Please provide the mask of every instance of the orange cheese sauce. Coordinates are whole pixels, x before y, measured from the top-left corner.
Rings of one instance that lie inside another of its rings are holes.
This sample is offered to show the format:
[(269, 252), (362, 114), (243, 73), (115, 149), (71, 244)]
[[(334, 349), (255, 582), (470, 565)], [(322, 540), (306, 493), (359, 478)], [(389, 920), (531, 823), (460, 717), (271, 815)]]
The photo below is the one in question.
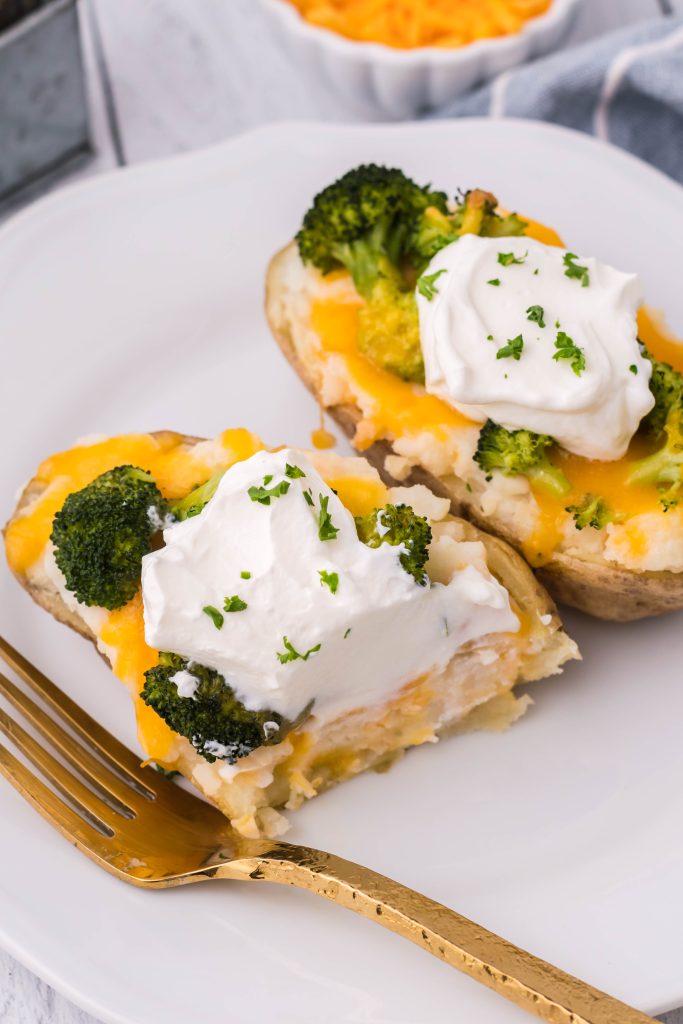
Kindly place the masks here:
[[(355, 296), (351, 298), (316, 301), (312, 306), (311, 321), (325, 355), (343, 356), (348, 377), (356, 391), (361, 392), (371, 409), (359, 428), (354, 444), (362, 450), (379, 438), (393, 439), (408, 434), (430, 433), (440, 442), (454, 429), (471, 426), (472, 422), (441, 399), (426, 394), (420, 386), (403, 380), (371, 363), (358, 349), (358, 313), (363, 301)], [(602, 496), (613, 510), (628, 518), (644, 513), (662, 511), (656, 488), (626, 486), (631, 462), (650, 454), (652, 445), (636, 436), (623, 459), (612, 462), (591, 461), (560, 450), (553, 456), (572, 484), (572, 492), (559, 500), (538, 489), (533, 490), (540, 512), (538, 526), (524, 546), (526, 558), (537, 566), (547, 561), (562, 540), (566, 506), (579, 503), (589, 492)], [(639, 335), (652, 355), (683, 372), (683, 344), (672, 335), (660, 315), (643, 306), (638, 315)], [(550, 227), (524, 217), (527, 224), (525, 234), (547, 245), (564, 246), (561, 237)], [(629, 537), (633, 556), (643, 553), (645, 541), (634, 526)], [(345, 275), (335, 272), (335, 279)]]
[(358, 311), (362, 304), (358, 297), (314, 302), (311, 313), (311, 322), (326, 355), (338, 355), (343, 357), (347, 374), (357, 389), (372, 400), (372, 410), (355, 438), (355, 445), (362, 451), (380, 437), (395, 438), (407, 433), (430, 431), (441, 441), (446, 440), (448, 428), (470, 425), (470, 421), (438, 397), (426, 394), (423, 388), (402, 380), (393, 374), (376, 366), (358, 350)]
[(644, 305), (638, 312), (638, 328), (639, 336), (646, 346), (648, 350), (657, 360), (667, 363), (679, 372), (683, 372), (683, 341), (675, 337), (665, 322), (663, 314)]
[[(69, 494), (84, 487), (101, 474), (120, 465), (130, 464), (149, 470), (167, 499), (183, 497), (217, 470), (214, 450), (211, 462), (203, 461), (187, 448), (181, 435), (169, 432), (156, 436), (145, 434), (119, 436), (91, 445), (82, 445), (52, 456), (41, 464), (35, 477), (46, 488), (42, 496), (28, 509), (26, 514), (9, 525), (5, 537), (8, 562), (14, 573), (24, 574), (40, 559), (49, 540), (54, 516)], [(145, 672), (156, 664), (159, 654), (145, 642), (142, 596), (139, 592), (128, 604), (107, 614), (97, 637), (109, 652), (114, 674), (125, 683), (135, 702), (139, 739), (150, 760), (162, 762), (171, 757), (176, 735), (157, 714), (140, 699)], [(363, 515), (386, 503), (387, 488), (377, 479), (349, 476), (326, 480), (353, 515)], [(226, 467), (248, 458), (263, 447), (262, 443), (246, 429), (226, 430), (217, 440), (225, 456), (217, 461)]]
[[(659, 445), (637, 436), (632, 441), (626, 456), (614, 462), (591, 461), (561, 450), (555, 455), (555, 462), (563, 471), (573, 486), (572, 492), (560, 501), (535, 488), (534, 495), (540, 508), (541, 514), (537, 529), (524, 546), (525, 554), (530, 562), (537, 565), (547, 561), (562, 538), (561, 525), (561, 512), (569, 505), (576, 504), (586, 494), (591, 493), (601, 495), (609, 506), (627, 519), (642, 514), (662, 511), (656, 488), (648, 486), (638, 487), (626, 484), (631, 462), (646, 457)], [(638, 334), (650, 353), (657, 359), (670, 364), (678, 371), (683, 372), (683, 343), (672, 334), (660, 313), (643, 306), (638, 313)], [(634, 524), (628, 531), (628, 542), (631, 555), (637, 558), (645, 553), (648, 542), (640, 529)]]
[[(372, 400), (373, 409), (361, 425), (354, 441), (357, 448), (364, 450), (379, 438), (392, 439), (407, 434), (417, 434), (424, 431), (431, 432), (438, 441), (445, 441), (451, 428), (471, 426), (472, 422), (442, 399), (425, 393), (424, 389), (374, 365), (358, 348), (358, 313), (363, 301), (355, 295), (343, 299), (321, 300), (314, 303), (311, 312), (311, 323), (325, 354), (343, 357), (348, 377), (359, 391)], [(527, 221), (526, 235), (546, 244), (563, 246), (560, 236), (550, 228), (538, 222), (523, 218)], [(348, 276), (342, 270), (328, 275), (328, 280), (337, 281)]]
[[(170, 499), (182, 497), (209, 477), (217, 467), (204, 462), (185, 446), (182, 435), (166, 432), (158, 435), (134, 434), (115, 437), (90, 445), (82, 445), (52, 456), (42, 463), (36, 475), (36, 480), (46, 488), (43, 494), (23, 515), (8, 526), (5, 536), (7, 558), (11, 569), (18, 574), (25, 574), (42, 555), (50, 537), (54, 516), (70, 493), (81, 489), (103, 473), (120, 465), (131, 464), (151, 472), (164, 497)], [(127, 685), (135, 699), (140, 741), (150, 758), (162, 760), (169, 754), (175, 735), (158, 716), (138, 698), (144, 682), (144, 672), (156, 663), (158, 654), (145, 643), (141, 594), (126, 605), (109, 613), (98, 637), (111, 651), (113, 672)], [(263, 447), (260, 441), (246, 430), (226, 430), (218, 440), (225, 453), (226, 467), (251, 455)]]
[(338, 478), (326, 478), (325, 482), (336, 492), (343, 505), (355, 516), (363, 516), (387, 503), (388, 490), (384, 484), (379, 480), (363, 477), (342, 477)]

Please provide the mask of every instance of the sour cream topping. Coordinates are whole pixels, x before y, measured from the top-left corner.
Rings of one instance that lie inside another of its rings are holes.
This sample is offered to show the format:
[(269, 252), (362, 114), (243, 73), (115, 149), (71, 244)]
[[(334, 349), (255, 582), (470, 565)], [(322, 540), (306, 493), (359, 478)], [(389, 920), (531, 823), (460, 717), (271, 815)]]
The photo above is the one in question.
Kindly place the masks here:
[(642, 297), (637, 276), (623, 273), (591, 257), (581, 257), (525, 237), (483, 238), (468, 234), (440, 251), (424, 273), (432, 281), (431, 299), (417, 289), (421, 342), (425, 364), (427, 390), (441, 397), (477, 423), (489, 418), (509, 429), (523, 428), (550, 435), (568, 451), (595, 460), (614, 460), (623, 456), (641, 420), (655, 404), (649, 388), (651, 365), (640, 353), (637, 338), (636, 312)]
[[(348, 710), (382, 703), (408, 682), (445, 665), (464, 642), (498, 631), (516, 631), (520, 623), (510, 608), (507, 591), (493, 578), (471, 565), (459, 571), (449, 583), (420, 586), (398, 561), (403, 549), (386, 544), (373, 549), (359, 541), (353, 517), (302, 452), (290, 449), (274, 453), (262, 451), (230, 468), (203, 513), (164, 530), (165, 547), (143, 558), (142, 584), (146, 640), (155, 649), (177, 653), (191, 662), (176, 678), (180, 695), (193, 698), (192, 661), (218, 670), (250, 710), (270, 709), (293, 721), (312, 701), (317, 720), (330, 719)], [(264, 493), (254, 487), (273, 492), (267, 504), (254, 498)], [(206, 606), (220, 611), (223, 621), (204, 612)], [(326, 506), (327, 529), (320, 529), (321, 510)]]

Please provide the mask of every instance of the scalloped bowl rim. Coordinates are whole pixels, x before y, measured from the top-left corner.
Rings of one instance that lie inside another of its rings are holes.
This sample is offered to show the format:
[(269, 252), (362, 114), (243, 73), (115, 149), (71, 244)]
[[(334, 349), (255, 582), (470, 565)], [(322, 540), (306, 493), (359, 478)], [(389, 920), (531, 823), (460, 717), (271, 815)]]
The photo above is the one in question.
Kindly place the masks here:
[(584, 0), (552, 0), (552, 5), (547, 12), (528, 20), (519, 32), (502, 36), (485, 38), (457, 47), (418, 47), (405, 50), (391, 47), (382, 43), (351, 40), (331, 30), (314, 25), (305, 20), (288, 0), (258, 0), (264, 10), (274, 15), (285, 29), (302, 39), (316, 43), (333, 51), (339, 55), (353, 60), (374, 59), (390, 64), (410, 66), (434, 66), (460, 63), (480, 55), (499, 54), (507, 48), (511, 49), (522, 40), (529, 40), (542, 36), (567, 20)]

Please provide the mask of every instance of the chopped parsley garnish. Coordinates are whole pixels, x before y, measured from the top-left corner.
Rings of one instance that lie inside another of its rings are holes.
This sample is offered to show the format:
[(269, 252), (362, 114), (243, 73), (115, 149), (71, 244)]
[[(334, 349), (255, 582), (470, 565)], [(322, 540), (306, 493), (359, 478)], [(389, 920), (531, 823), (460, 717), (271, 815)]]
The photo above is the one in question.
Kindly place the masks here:
[(524, 263), (528, 255), (528, 250), (523, 256), (517, 257), (513, 252), (505, 253), (499, 252), (497, 258), (499, 264), (505, 267), (512, 265), (519, 265)]
[(235, 595), (224, 600), (224, 610), (226, 613), (239, 612), (247, 609), (248, 606), (246, 602), (242, 600), (239, 596)]
[(285, 470), (285, 476), (291, 479), (296, 479), (305, 477), (305, 472), (295, 465), (291, 465), (287, 463)]
[(349, 627), (345, 632), (343, 638), (344, 639), (348, 638), (351, 632), (351, 627)]
[(533, 274), (536, 275), (534, 276), (539, 275), (539, 268), (535, 268), (537, 269), (534, 269)]
[(310, 488), (303, 492), (303, 496), (308, 505), (312, 507), (314, 504), (314, 502)]
[(588, 268), (574, 262), (579, 258), (574, 254), (569, 252), (564, 255), (563, 260), (565, 268), (564, 272), (567, 277), (579, 280), (582, 287), (588, 287), (590, 283), (590, 274)]
[(494, 339), (493, 335), (489, 334), (487, 337), (488, 342), (489, 341), (493, 341)]
[(638, 369), (636, 365), (637, 364), (632, 364), (629, 366), (629, 370), (632, 374), (637, 375), (638, 373)]
[(319, 495), (320, 509), (318, 520), (318, 536), (321, 541), (326, 541), (335, 539), (340, 530), (332, 524), (331, 515), (328, 510), (329, 496), (325, 496)]
[(560, 329), (561, 325), (559, 320), (558, 318), (555, 322), (555, 327), (558, 329)]
[(243, 571), (240, 573), (240, 577), (245, 580), (251, 579), (252, 574), (248, 571)]
[(528, 320), (537, 323), (539, 327), (544, 328), (545, 326), (543, 306), (538, 305), (531, 305), (526, 311)]
[(302, 654), (296, 650), (286, 636), (283, 636), (283, 643), (285, 648), (285, 652), (277, 652), (277, 657), (281, 664), (285, 664), (297, 660), (307, 661), (310, 656), (318, 652), (321, 648), (321, 644), (319, 643)]
[(428, 275), (424, 274), (417, 280), (417, 289), (421, 295), (430, 302), (439, 292), (438, 288), (434, 284), (442, 274), (446, 273), (446, 269), (444, 268)]
[(499, 278), (495, 278), (487, 281), (488, 284), (494, 286), (500, 286), (501, 282)]
[(506, 345), (497, 350), (495, 359), (512, 358), (516, 361), (520, 360), (524, 345), (523, 337), (520, 333), (515, 339), (509, 339)]
[(268, 490), (267, 486), (273, 479), (273, 475), (268, 475), (264, 477), (262, 486), (253, 486), (248, 489), (248, 494), (252, 501), (260, 503), (264, 505), (270, 505), (272, 498), (277, 498), (284, 495), (288, 492), (290, 485), (289, 481), (283, 480)]
[(556, 352), (553, 357), (554, 361), (565, 360), (570, 361), (571, 369), (579, 377), (585, 368), (586, 364), (584, 351), (574, 343), (573, 339), (564, 332), (559, 331), (555, 343)]
[(321, 579), (321, 585), (326, 585), (330, 590), (332, 594), (335, 594), (338, 588), (339, 582), (339, 575), (335, 572), (329, 572), (325, 570), (319, 570), (319, 575)]
[(223, 627), (224, 621), (224, 616), (216, 607), (208, 605), (204, 607), (202, 610), (212, 621), (215, 627), (219, 630)]

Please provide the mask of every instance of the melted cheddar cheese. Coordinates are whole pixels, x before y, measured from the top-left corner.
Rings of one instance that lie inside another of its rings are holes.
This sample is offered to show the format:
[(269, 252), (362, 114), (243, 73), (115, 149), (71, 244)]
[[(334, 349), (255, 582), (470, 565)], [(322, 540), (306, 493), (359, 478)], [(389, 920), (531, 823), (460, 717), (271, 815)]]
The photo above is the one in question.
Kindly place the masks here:
[[(361, 451), (380, 438), (389, 440), (428, 433), (438, 442), (454, 439), (457, 447), (458, 431), (473, 427), (473, 423), (444, 400), (426, 393), (424, 389), (374, 365), (358, 348), (358, 312), (363, 302), (356, 294), (336, 295), (332, 298), (314, 300), (311, 309), (311, 324), (318, 337), (324, 361), (342, 358), (344, 374), (364, 415), (358, 426), (354, 443)], [(537, 526), (523, 545), (526, 558), (534, 565), (545, 563), (564, 540), (564, 527), (568, 520), (567, 506), (578, 504), (588, 494), (600, 494), (612, 509), (626, 520), (639, 514), (662, 511), (656, 488), (626, 486), (631, 461), (650, 455), (652, 443), (635, 436), (624, 458), (613, 462), (597, 462), (560, 450), (553, 456), (572, 484), (571, 494), (557, 499), (536, 488), (531, 488), (538, 508)], [(639, 334), (653, 356), (668, 363), (683, 373), (683, 345), (668, 331), (660, 315), (643, 306), (638, 315)], [(548, 245), (563, 246), (563, 241), (553, 229), (526, 218), (526, 235)], [(632, 535), (631, 553), (636, 557), (644, 544), (635, 524), (627, 535)], [(335, 282), (344, 276), (343, 272), (334, 272)]]
[[(181, 435), (173, 433), (123, 435), (92, 444), (84, 444), (50, 457), (41, 464), (34, 480), (37, 496), (21, 515), (12, 520), (5, 533), (7, 558), (11, 569), (18, 575), (26, 575), (41, 559), (49, 542), (54, 516), (70, 493), (81, 489), (103, 473), (118, 466), (129, 464), (145, 469), (151, 473), (165, 498), (171, 499), (183, 497), (217, 470), (248, 458), (264, 447), (259, 439), (245, 429), (226, 430), (209, 445), (187, 443)], [(127, 687), (135, 703), (139, 740), (149, 759), (162, 763), (173, 760), (173, 749), (177, 737), (161, 718), (140, 699), (145, 672), (156, 664), (159, 653), (147, 645), (145, 637), (142, 596), (140, 591), (128, 604), (106, 614), (97, 636), (98, 642), (109, 656), (113, 672)], [(327, 483), (336, 490), (343, 503), (353, 515), (364, 515), (387, 502), (387, 488), (376, 478), (365, 476), (325, 477)]]

